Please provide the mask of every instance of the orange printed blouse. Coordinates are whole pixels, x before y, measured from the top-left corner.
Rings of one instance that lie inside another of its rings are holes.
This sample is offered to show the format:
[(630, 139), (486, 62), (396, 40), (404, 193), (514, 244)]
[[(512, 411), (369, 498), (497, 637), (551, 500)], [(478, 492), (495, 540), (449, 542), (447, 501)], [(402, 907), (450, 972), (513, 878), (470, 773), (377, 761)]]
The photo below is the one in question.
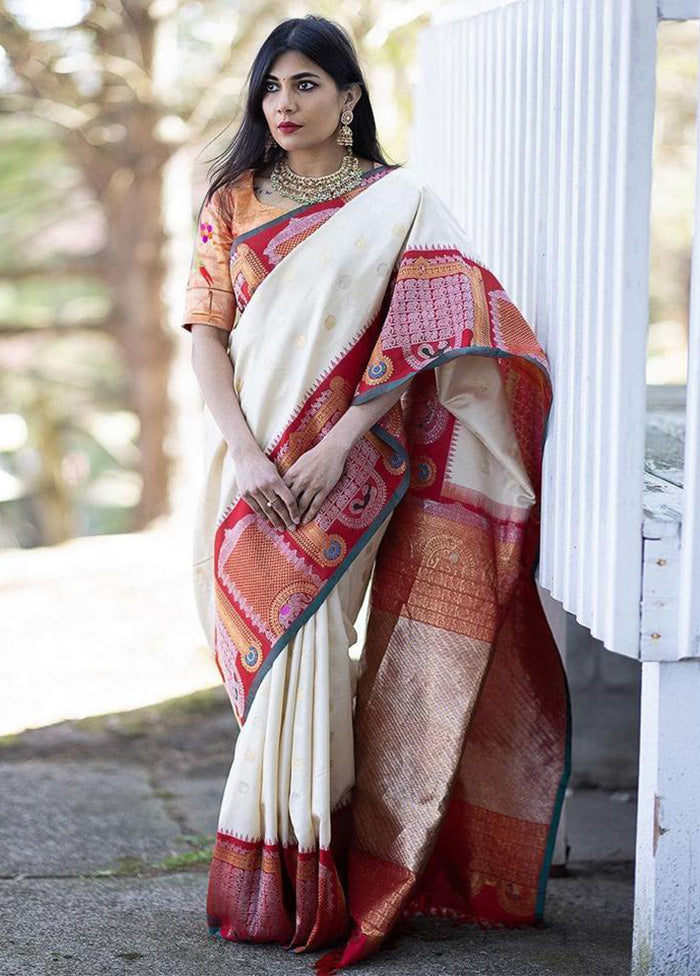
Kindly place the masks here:
[[(233, 240), (239, 235), (283, 214), (292, 208), (279, 208), (260, 202), (255, 195), (253, 187), (254, 170), (250, 169), (244, 172), (233, 187), (222, 187), (216, 190), (208, 204), (203, 207), (199, 219), (185, 295), (185, 304), (181, 326), (191, 333), (191, 325), (200, 323), (218, 327), (230, 332), (234, 326), (237, 309), (236, 299), (230, 274), (230, 251)], [(227, 219), (221, 208), (222, 193), (227, 193), (231, 218)]]

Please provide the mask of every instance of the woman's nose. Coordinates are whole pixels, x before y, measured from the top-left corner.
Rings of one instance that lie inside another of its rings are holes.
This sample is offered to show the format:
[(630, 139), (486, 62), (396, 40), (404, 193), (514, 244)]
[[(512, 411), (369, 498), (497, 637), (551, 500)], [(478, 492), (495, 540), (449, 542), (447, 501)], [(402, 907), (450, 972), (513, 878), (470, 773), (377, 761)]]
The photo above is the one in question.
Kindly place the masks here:
[(293, 109), (295, 106), (294, 92), (290, 89), (281, 88), (278, 97), (278, 104), (281, 109)]

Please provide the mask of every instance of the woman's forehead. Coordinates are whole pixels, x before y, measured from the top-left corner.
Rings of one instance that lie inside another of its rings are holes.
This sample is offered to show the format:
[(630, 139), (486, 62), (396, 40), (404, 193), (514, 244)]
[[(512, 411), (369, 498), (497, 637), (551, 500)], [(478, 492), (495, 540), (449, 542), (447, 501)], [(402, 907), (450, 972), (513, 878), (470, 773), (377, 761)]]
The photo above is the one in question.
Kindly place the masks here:
[(287, 51), (277, 56), (271, 65), (267, 77), (273, 77), (277, 80), (293, 79), (298, 75), (306, 75), (313, 74), (320, 77), (327, 73), (317, 64), (305, 55), (297, 51)]

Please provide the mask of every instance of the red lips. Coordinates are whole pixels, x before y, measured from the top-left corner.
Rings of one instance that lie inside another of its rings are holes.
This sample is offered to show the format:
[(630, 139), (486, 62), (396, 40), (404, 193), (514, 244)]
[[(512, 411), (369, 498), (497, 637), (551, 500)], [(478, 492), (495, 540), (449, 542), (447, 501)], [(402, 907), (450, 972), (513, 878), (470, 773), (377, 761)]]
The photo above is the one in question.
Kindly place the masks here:
[(278, 128), (284, 131), (292, 131), (302, 127), (293, 123), (283, 123), (278, 126)]

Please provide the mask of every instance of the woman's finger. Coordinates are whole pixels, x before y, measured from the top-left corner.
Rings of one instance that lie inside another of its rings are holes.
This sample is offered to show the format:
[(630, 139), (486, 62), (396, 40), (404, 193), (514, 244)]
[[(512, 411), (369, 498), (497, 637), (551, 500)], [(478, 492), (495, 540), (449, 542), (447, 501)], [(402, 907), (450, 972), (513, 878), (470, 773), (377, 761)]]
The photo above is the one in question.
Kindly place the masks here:
[(299, 512), (297, 499), (294, 493), (284, 481), (283, 479), (280, 479), (280, 484), (277, 489), (278, 495), (280, 496), (285, 507), (293, 524), (299, 523)]
[(245, 494), (243, 497), (254, 513), (264, 518), (267, 518), (266, 513), (262, 511), (260, 504), (258, 502), (253, 495), (249, 494)]
[(263, 515), (275, 528), (284, 528), (284, 524), (279, 515), (272, 505), (268, 505), (269, 500), (274, 501), (274, 495), (270, 500), (265, 496), (261, 490), (254, 494)]
[(270, 495), (267, 500), (273, 502), (267, 509), (268, 511), (273, 512), (282, 520), (285, 528), (290, 529), (295, 525), (284, 501), (282, 498), (275, 494), (276, 495)]
[(302, 521), (305, 513), (312, 500), (314, 493), (308, 489), (303, 489), (296, 494), (297, 505), (298, 509), (300, 522)]
[(300, 524), (304, 525), (308, 521), (307, 514), (314, 500), (316, 493), (313, 489), (306, 489), (299, 497)]
[(320, 492), (315, 495), (315, 496), (304, 517), (302, 524), (306, 524), (314, 519), (321, 507), (328, 493)]

